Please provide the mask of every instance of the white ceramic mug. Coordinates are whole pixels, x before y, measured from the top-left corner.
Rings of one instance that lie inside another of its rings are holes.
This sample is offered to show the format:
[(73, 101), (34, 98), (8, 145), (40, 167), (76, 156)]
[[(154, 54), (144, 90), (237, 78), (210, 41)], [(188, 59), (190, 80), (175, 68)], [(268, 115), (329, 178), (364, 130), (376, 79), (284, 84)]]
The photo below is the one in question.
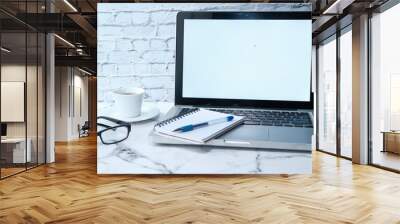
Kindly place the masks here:
[(140, 116), (141, 112), (144, 94), (144, 89), (142, 88), (132, 88), (130, 89), (120, 89), (113, 91), (113, 97), (115, 102), (114, 104), (114, 108), (116, 112), (116, 114), (120, 115), (122, 117), (135, 117)]

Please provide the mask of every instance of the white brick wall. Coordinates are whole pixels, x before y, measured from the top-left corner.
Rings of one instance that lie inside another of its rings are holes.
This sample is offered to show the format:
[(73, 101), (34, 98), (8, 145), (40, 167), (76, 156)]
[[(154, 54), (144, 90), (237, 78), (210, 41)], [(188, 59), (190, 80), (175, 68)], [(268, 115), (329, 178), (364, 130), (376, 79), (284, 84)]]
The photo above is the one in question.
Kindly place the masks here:
[(309, 11), (309, 5), (301, 4), (278, 4), (256, 3), (103, 3), (98, 5), (98, 101), (112, 101), (110, 92), (115, 89), (136, 86), (144, 87), (146, 91), (146, 100), (163, 101), (173, 101), (174, 97), (175, 59), (175, 50), (176, 14), (180, 11), (291, 11)]

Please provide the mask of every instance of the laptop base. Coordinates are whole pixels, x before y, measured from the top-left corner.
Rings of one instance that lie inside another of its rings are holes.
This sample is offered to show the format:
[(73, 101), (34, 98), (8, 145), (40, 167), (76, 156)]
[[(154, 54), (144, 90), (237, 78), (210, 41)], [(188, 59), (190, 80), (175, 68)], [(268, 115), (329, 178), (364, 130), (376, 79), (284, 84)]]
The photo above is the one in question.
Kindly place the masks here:
[[(204, 143), (196, 143), (152, 132), (150, 135), (154, 143), (159, 144), (188, 145), (197, 145), (236, 148), (260, 149), (286, 151), (294, 151), (311, 152), (312, 148), (311, 143), (311, 139), (313, 132), (313, 128), (295, 127), (261, 126), (263, 125), (250, 125), (242, 124), (227, 132), (222, 135), (215, 138)], [(178, 107), (174, 107), (167, 113), (166, 120), (170, 116), (174, 116), (182, 108)]]

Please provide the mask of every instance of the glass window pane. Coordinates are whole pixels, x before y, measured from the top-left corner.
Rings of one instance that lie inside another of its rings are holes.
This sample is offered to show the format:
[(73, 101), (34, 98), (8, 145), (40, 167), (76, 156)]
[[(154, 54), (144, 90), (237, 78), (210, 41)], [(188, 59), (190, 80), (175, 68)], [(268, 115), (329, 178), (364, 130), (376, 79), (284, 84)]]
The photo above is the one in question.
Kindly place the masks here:
[(26, 140), (25, 98), (26, 84), (26, 32), (3, 32), (1, 35), (1, 46), (8, 51), (1, 50), (1, 108), (1, 122), (3, 126), (3, 130), (1, 142), (1, 154), (2, 178), (25, 170), (26, 161), (30, 159), (30, 151), (25, 149), (30, 147)]
[(105, 130), (107, 131), (102, 132), (101, 137), (102, 141), (106, 144), (109, 144), (121, 141), (127, 138), (129, 133), (127, 127), (123, 126), (124, 127), (119, 127), (111, 129)]
[(36, 32), (28, 32), (27, 35), (28, 52), (27, 59), (27, 79), (26, 83), (27, 87), (27, 109), (27, 141), (31, 152), (30, 157), (28, 164), (27, 163), (28, 168), (33, 167), (37, 165), (37, 156), (38, 158), (37, 149), (37, 142), (38, 122), (37, 118), (38, 114), (37, 112), (38, 96), (38, 90), (37, 85), (38, 77), (38, 69), (37, 65), (38, 61), (38, 51), (37, 47), (38, 43), (38, 37)]
[[(27, 141), (29, 145), (28, 150), (30, 147), (30, 160), (27, 164), (27, 167), (30, 168), (37, 166), (38, 162), (38, 71), (38, 44), (38, 34), (35, 30), (31, 29), (27, 29), (27, 78), (26, 82), (27, 88), (27, 109)], [(26, 13), (37, 13), (39, 10), (39, 6), (37, 1), (27, 2)], [(39, 17), (32, 17), (32, 20), (36, 20)], [(36, 23), (37, 21), (31, 21)]]
[(340, 139), (341, 141), (341, 145), (340, 149), (343, 156), (351, 158), (352, 156), (352, 34), (351, 30), (341, 35), (340, 40), (340, 107), (341, 135)]
[(38, 80), (37, 78), (38, 84), (38, 164), (42, 164), (45, 163), (45, 114), (46, 116), (45, 109), (45, 92), (46, 94), (45, 87), (46, 87), (45, 82), (46, 81), (45, 76), (45, 62), (46, 58), (45, 45), (46, 43), (45, 34), (39, 32), (38, 39), (39, 37), (38, 46)]
[(372, 66), (371, 89), (371, 117), (372, 123), (371, 127), (372, 139), (372, 163), (400, 171), (400, 113), (399, 109), (400, 89), (400, 65), (399, 61), (400, 55), (400, 34), (398, 26), (398, 21), (400, 21), (400, 3), (392, 8), (380, 14), (373, 15), (372, 21)]
[(318, 130), (318, 143), (319, 149), (327, 152), (336, 153), (336, 41), (334, 37), (333, 40), (319, 46), (318, 51), (318, 113), (319, 117)]
[[(45, 35), (17, 20), (7, 14), (0, 12), (0, 33), (1, 55), (0, 61), (1, 71), (1, 108), (2, 138), (0, 146), (0, 177), (2, 178), (25, 170), (45, 162), (45, 68)], [(37, 0), (33, 1), (0, 1), (0, 7), (4, 7), (14, 14), (21, 16), (25, 13), (43, 13), (45, 9), (45, 0)]]

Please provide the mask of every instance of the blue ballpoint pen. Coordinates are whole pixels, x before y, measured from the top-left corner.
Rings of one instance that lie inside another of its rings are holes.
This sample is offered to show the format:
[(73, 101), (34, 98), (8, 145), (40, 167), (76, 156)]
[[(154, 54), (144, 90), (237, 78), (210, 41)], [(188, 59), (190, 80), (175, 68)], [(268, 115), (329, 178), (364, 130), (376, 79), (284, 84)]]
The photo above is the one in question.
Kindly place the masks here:
[(221, 118), (212, 120), (209, 121), (196, 124), (192, 124), (183, 126), (178, 128), (172, 131), (176, 132), (178, 131), (182, 132), (186, 132), (191, 131), (198, 128), (207, 126), (220, 123), (232, 121), (234, 118), (234, 116), (229, 116)]

